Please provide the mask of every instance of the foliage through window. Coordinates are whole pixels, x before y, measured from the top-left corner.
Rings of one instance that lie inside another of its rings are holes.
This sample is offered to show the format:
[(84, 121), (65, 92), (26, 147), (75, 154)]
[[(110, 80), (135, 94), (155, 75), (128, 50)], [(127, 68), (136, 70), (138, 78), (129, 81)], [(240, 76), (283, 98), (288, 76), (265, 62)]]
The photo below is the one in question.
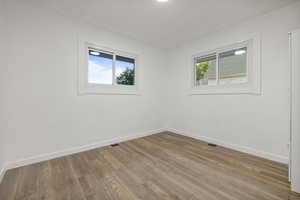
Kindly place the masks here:
[(196, 70), (196, 85), (216, 85), (216, 55), (214, 54), (215, 55), (210, 55), (203, 57), (199, 58), (195, 58), (195, 60), (196, 66), (195, 64)]
[(135, 61), (134, 59), (121, 56), (116, 56), (116, 80), (117, 84), (122, 85), (134, 85), (135, 71)]

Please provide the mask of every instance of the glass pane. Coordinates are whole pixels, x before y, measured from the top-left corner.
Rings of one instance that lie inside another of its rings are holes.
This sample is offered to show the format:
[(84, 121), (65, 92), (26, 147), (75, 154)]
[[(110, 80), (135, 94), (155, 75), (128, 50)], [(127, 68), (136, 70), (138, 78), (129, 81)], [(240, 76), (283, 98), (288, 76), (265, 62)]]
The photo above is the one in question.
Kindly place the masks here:
[(228, 84), (236, 84), (245, 83), (248, 81), (247, 70), (247, 49), (246, 47), (244, 48), (238, 49), (222, 53), (219, 56), (219, 82), (221, 85)]
[(112, 80), (112, 73), (113, 59), (113, 55), (90, 49), (89, 52), (88, 72), (88, 83), (97, 84), (107, 84), (111, 85), (113, 83)]
[(122, 85), (134, 85), (135, 83), (135, 61), (134, 59), (121, 56), (116, 56), (116, 80), (117, 84)]
[(196, 78), (195, 82), (196, 86), (201, 85), (215, 85), (217, 84), (216, 75), (216, 55), (214, 54), (209, 56), (203, 57), (195, 58), (195, 66)]

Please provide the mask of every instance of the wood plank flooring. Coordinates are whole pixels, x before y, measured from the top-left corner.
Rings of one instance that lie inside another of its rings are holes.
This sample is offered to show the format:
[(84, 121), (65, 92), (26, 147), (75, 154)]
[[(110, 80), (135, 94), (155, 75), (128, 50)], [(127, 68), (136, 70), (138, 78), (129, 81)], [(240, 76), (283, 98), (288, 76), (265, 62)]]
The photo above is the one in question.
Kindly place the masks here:
[(300, 200), (299, 196), (290, 192), (290, 185), (288, 181), (288, 169), (286, 165), (281, 164), (221, 147), (212, 147), (201, 141), (167, 132), (162, 133), (126, 142), (114, 147), (109, 146), (40, 163), (10, 170), (6, 174), (0, 186), (0, 200)]

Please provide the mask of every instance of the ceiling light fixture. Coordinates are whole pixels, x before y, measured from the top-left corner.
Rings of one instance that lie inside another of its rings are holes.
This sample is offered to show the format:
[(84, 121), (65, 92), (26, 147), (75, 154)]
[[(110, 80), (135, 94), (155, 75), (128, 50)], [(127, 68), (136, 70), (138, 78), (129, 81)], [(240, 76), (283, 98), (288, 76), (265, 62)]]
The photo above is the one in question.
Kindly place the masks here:
[(235, 50), (235, 55), (241, 55), (246, 53), (246, 51), (244, 50), (237, 50), (236, 52)]
[(162, 2), (160, 3), (167, 2), (168, 2), (168, 0), (157, 0), (157, 2)]

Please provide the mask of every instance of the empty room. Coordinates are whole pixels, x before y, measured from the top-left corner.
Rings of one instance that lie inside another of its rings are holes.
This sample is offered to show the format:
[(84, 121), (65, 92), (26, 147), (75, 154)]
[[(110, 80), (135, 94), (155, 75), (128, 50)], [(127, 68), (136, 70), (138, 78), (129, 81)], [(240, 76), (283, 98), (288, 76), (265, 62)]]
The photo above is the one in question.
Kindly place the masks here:
[(300, 200), (300, 0), (0, 0), (0, 200)]

